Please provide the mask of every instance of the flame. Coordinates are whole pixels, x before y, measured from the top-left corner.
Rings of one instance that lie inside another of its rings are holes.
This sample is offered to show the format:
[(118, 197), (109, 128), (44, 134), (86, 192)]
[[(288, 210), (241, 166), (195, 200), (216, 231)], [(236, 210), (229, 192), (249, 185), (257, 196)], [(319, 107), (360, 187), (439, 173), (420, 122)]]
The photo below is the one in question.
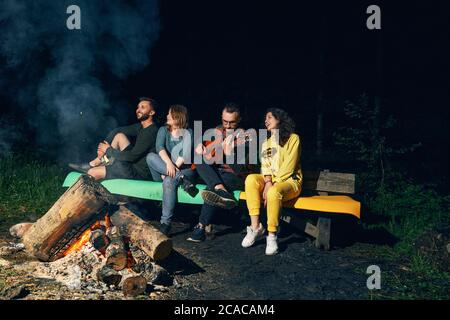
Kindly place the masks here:
[[(65, 256), (66, 256), (73, 252), (79, 251), (90, 239), (92, 231), (105, 228), (107, 232), (111, 225), (110, 217), (107, 213), (103, 221), (99, 220), (94, 223), (77, 238), (63, 254)], [(129, 247), (130, 239), (129, 237), (123, 237), (124, 244), (127, 250), (127, 264), (126, 269), (127, 267), (130, 271), (136, 263), (136, 262)], [(101, 253), (105, 256), (105, 251), (104, 253), (102, 249)]]
[[(103, 221), (99, 220), (93, 224), (85, 231), (81, 234), (81, 236), (63, 253), (64, 257), (73, 252), (81, 250), (81, 249), (90, 239), (91, 232), (94, 230), (102, 228), (102, 222)], [(106, 214), (104, 221), (104, 225), (106, 228), (106, 230), (108, 230), (111, 224), (108, 214)]]
[(64, 256), (66, 256), (71, 253), (77, 251), (78, 251), (88, 242), (90, 238), (91, 230), (89, 227), (86, 231), (84, 231), (80, 237), (64, 252)]

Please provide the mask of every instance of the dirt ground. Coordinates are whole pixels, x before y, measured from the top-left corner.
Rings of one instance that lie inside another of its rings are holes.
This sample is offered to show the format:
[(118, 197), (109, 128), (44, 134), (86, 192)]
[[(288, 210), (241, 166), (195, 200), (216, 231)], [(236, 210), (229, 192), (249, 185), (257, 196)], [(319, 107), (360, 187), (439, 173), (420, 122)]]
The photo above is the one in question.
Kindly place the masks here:
[[(184, 210), (174, 222), (171, 234), (174, 244), (174, 251), (168, 258), (160, 263), (174, 278), (174, 284), (137, 299), (278, 299), (282, 300), (297, 299), (371, 299), (371, 293), (366, 284), (369, 275), (365, 272), (370, 265), (377, 265), (384, 271), (402, 272), (400, 265), (392, 265), (370, 254), (372, 248), (378, 244), (358, 242), (342, 247), (335, 247), (330, 251), (322, 251), (315, 248), (310, 238), (303, 233), (283, 224), (283, 233), (279, 239), (280, 254), (273, 256), (265, 256), (265, 239), (259, 240), (253, 247), (245, 249), (240, 246), (243, 237), (246, 224), (245, 218), (233, 219), (233, 223), (218, 223), (214, 225), (213, 233), (203, 243), (194, 243), (186, 241), (196, 220), (197, 212), (190, 212)], [(99, 293), (71, 292), (57, 283), (51, 281), (31, 278), (26, 274), (15, 273), (0, 265), (0, 282), (5, 288), (23, 285), (28, 289), (25, 299), (125, 299), (121, 293)], [(28, 259), (23, 255), (16, 255), (14, 259), (8, 259), (12, 263), (19, 263), (21, 259)], [(154, 223), (156, 218), (140, 214)], [(3, 235), (3, 242), (12, 240), (10, 237)]]
[[(190, 260), (188, 268), (178, 268), (178, 263), (173, 263), (176, 271), (183, 275), (179, 280), (183, 285), (180, 289), (171, 292), (173, 299), (354, 299), (368, 299), (368, 290), (366, 286), (367, 275), (364, 273), (368, 266), (380, 262), (361, 258), (355, 258), (348, 249), (337, 249), (327, 252), (318, 250), (312, 245), (312, 241), (301, 235), (294, 233), (279, 240), (280, 252), (277, 256), (268, 256), (264, 255), (265, 247), (265, 239), (259, 240), (252, 248), (243, 249), (240, 244), (245, 233), (241, 231), (222, 226), (215, 226), (219, 234), (209, 238), (205, 242), (197, 244), (185, 241), (190, 232), (183, 232), (186, 226), (178, 224), (180, 231), (173, 237), (176, 251), (186, 259)], [(169, 269), (172, 261), (167, 261), (166, 263)]]

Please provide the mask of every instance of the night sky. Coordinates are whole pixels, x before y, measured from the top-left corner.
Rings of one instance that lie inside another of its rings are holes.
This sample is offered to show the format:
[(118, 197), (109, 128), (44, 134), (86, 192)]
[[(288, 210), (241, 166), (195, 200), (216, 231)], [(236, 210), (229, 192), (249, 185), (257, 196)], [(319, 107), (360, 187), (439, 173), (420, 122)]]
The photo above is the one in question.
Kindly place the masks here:
[[(402, 159), (419, 178), (437, 175), (449, 177), (447, 149), (449, 145), (450, 65), (450, 6), (447, 1), (249, 1), (178, 1), (160, 0), (160, 37), (149, 51), (150, 65), (118, 81), (105, 73), (100, 79), (110, 101), (121, 101), (122, 107), (113, 106), (105, 111), (124, 125), (135, 120), (134, 107), (138, 96), (152, 96), (161, 102), (161, 116), (170, 104), (181, 103), (189, 108), (192, 120), (203, 120), (212, 127), (219, 123), (221, 106), (227, 101), (234, 101), (242, 106), (247, 126), (260, 126), (267, 107), (280, 107), (289, 111), (295, 120), (303, 140), (304, 158), (314, 152), (318, 93), (321, 87), (324, 99), (324, 137), (326, 149), (333, 146), (333, 133), (337, 127), (347, 125), (343, 110), (344, 100), (354, 100), (363, 93), (371, 95), (381, 91), (383, 115), (394, 115), (398, 122), (388, 139), (395, 145), (409, 145), (420, 142), (422, 146)], [(382, 15), (382, 30), (368, 30), (366, 26), (366, 8), (372, 4), (380, 5)], [(1, 107), (10, 118), (18, 119), (14, 113), (16, 101), (10, 96), (2, 96)], [(381, 82), (377, 73), (377, 52), (381, 48)], [(49, 63), (45, 55), (36, 60), (36, 64)]]
[[(405, 165), (418, 164), (411, 169), (416, 176), (449, 175), (447, 150), (450, 142), (448, 126), (450, 111), (450, 52), (449, 47), (450, 33), (449, 4), (444, 1), (390, 1), (386, 2), (352, 1), (291, 1), (275, 2), (241, 1), (235, 4), (229, 1), (189, 2), (164, 1), (161, 8), (163, 26), (160, 40), (152, 52), (152, 62), (148, 69), (138, 75), (127, 86), (131, 97), (148, 88), (165, 104), (180, 102), (190, 106), (194, 119), (203, 119), (213, 125), (218, 121), (220, 105), (223, 101), (236, 101), (242, 105), (249, 125), (260, 126), (263, 110), (270, 106), (280, 106), (290, 111), (303, 138), (303, 147), (313, 153), (315, 146), (316, 114), (318, 87), (323, 86), (326, 109), (324, 116), (324, 136), (326, 145), (332, 146), (334, 129), (347, 123), (343, 115), (343, 100), (353, 100), (362, 93), (372, 94), (376, 88), (376, 56), (378, 40), (382, 49), (382, 80), (380, 84), (383, 101), (383, 113), (393, 115), (398, 121), (389, 138), (394, 145), (410, 145), (421, 142), (422, 146), (404, 157)], [(378, 4), (382, 12), (382, 30), (367, 30), (366, 25), (366, 8), (371, 4)], [(319, 60), (321, 50), (324, 52), (324, 71), (321, 77)]]

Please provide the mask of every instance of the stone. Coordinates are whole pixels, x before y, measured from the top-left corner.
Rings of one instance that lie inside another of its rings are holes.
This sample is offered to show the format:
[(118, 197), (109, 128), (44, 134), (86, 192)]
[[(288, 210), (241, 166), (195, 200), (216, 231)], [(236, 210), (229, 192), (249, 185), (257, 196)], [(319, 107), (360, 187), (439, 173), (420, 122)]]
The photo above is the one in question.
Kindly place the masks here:
[(9, 243), (9, 245), (1, 247), (0, 250), (0, 256), (15, 254), (16, 253), (24, 250), (25, 248), (25, 246), (21, 243)]
[(2, 267), (7, 268), (11, 266), (11, 262), (8, 261), (0, 258), (0, 267)]
[(151, 275), (151, 279), (149, 279), (151, 283), (152, 284), (156, 286), (156, 285), (165, 286), (169, 286), (173, 285), (173, 279), (171, 275), (169, 274), (167, 270), (160, 266), (156, 264), (155, 264), (152, 271)]
[(13, 286), (6, 289), (2, 295), (7, 299), (10, 300), (21, 299), (27, 296), (30, 292), (28, 288), (27, 288), (23, 285), (16, 285), (18, 286)]
[(26, 223), (20, 223), (13, 226), (9, 229), (10, 235), (16, 238), (22, 238), (25, 233), (30, 229), (33, 224), (33, 223), (28, 222)]

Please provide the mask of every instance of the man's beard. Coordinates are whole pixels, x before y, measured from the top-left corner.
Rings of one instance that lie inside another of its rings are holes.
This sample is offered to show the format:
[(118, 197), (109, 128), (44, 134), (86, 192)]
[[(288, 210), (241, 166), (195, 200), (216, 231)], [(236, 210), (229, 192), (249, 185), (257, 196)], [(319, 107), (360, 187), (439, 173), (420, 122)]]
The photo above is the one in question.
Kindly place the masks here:
[(145, 121), (145, 120), (149, 119), (150, 115), (150, 113), (146, 113), (148, 114), (141, 114), (140, 118), (138, 113), (137, 116), (137, 120), (141, 121)]

